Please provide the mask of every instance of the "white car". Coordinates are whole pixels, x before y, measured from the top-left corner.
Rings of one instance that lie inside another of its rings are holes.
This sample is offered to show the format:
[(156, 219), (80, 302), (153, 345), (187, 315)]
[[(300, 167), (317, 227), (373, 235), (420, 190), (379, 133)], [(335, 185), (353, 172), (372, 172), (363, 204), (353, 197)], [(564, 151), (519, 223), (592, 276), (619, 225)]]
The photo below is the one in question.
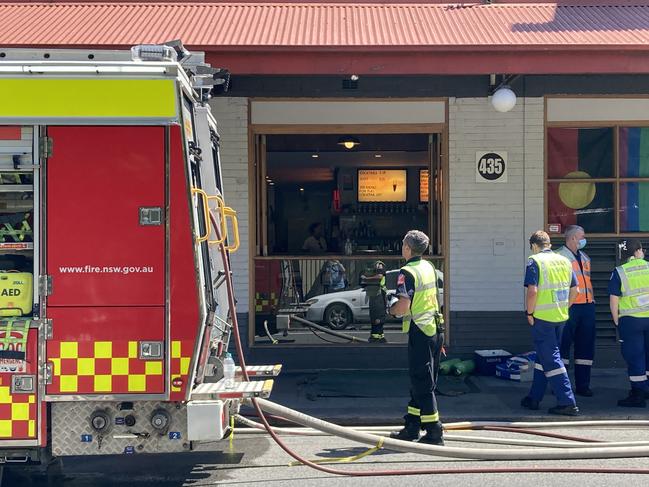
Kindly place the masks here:
[[(364, 288), (356, 287), (351, 289), (315, 296), (305, 302), (308, 307), (305, 318), (310, 321), (324, 324), (335, 330), (343, 330), (353, 323), (370, 323), (369, 308), (369, 298)], [(396, 282), (399, 270), (393, 270), (386, 273), (386, 286), (389, 292), (394, 292), (396, 288)], [(443, 273), (436, 269), (440, 297), (443, 302)]]

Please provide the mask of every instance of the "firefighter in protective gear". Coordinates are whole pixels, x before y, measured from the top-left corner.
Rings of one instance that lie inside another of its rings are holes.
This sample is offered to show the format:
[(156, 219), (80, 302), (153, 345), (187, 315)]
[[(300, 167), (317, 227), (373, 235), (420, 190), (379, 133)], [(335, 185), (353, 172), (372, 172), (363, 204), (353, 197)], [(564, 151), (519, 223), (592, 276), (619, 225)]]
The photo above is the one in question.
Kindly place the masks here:
[(622, 265), (616, 268), (612, 273), (608, 288), (612, 317), (618, 331), (622, 354), (627, 364), (631, 390), (628, 397), (618, 401), (618, 406), (627, 407), (646, 407), (646, 399), (649, 395), (649, 383), (648, 379), (649, 361), (649, 264), (644, 260), (645, 254), (640, 241), (636, 239), (623, 240), (619, 245), (620, 257)]
[(569, 318), (563, 330), (560, 349), (563, 362), (567, 366), (569, 362), (571, 346), (574, 342), (574, 358), (575, 394), (588, 397), (593, 395), (590, 386), (591, 371), (595, 350), (596, 326), (595, 301), (591, 279), (591, 261), (587, 254), (582, 250), (586, 244), (585, 232), (581, 226), (571, 225), (565, 230), (565, 244), (557, 252), (569, 260), (577, 277), (578, 285), (578, 295), (569, 310)]
[[(402, 255), (407, 261), (405, 266), (401, 268), (397, 283), (398, 300), (390, 307), (390, 314), (403, 317), (402, 331), (408, 334), (408, 356), (410, 383), (410, 401), (408, 405), (404, 428), (391, 434), (392, 438), (409, 441), (418, 440), (423, 443), (443, 445), (443, 427), (440, 421), (434, 392), (435, 386), (435, 370), (443, 343), (442, 325), (443, 321), (439, 312), (437, 277), (434, 266), (421, 257), (429, 246), (429, 238), (422, 231), (412, 230), (403, 238)], [(419, 439), (420, 430), (427, 432)]]
[(367, 274), (361, 276), (361, 282), (364, 287), (369, 300), (369, 308), (371, 327), (370, 336), (368, 340), (369, 343), (387, 343), (384, 332), (384, 325), (387, 313), (386, 310), (386, 299), (387, 291), (385, 278), (386, 270), (385, 264), (381, 261), (375, 261), (372, 265)]
[(550, 237), (543, 231), (537, 231), (529, 239), (530, 248), (534, 254), (529, 258), (525, 276), (527, 315), (528, 322), (532, 329), (532, 335), (537, 355), (532, 386), (528, 395), (520, 402), (523, 407), (534, 410), (538, 410), (549, 381), (558, 404), (547, 411), (551, 414), (574, 416), (579, 414), (568, 375), (559, 353), (559, 343), (562, 329), (569, 316), (569, 308), (577, 294), (577, 279), (570, 263), (566, 258), (551, 251)]

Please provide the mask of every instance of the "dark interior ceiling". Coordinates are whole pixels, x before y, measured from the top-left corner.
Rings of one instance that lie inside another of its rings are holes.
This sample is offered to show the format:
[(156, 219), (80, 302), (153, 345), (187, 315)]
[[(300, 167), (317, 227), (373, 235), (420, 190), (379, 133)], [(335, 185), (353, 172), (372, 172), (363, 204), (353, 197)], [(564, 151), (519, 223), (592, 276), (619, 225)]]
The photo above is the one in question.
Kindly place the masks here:
[[(344, 135), (320, 134), (289, 134), (287, 135), (270, 135), (266, 137), (267, 152), (352, 152), (337, 143)], [(361, 144), (352, 151), (427, 151), (429, 134), (356, 134), (350, 133), (349, 135), (359, 140)]]

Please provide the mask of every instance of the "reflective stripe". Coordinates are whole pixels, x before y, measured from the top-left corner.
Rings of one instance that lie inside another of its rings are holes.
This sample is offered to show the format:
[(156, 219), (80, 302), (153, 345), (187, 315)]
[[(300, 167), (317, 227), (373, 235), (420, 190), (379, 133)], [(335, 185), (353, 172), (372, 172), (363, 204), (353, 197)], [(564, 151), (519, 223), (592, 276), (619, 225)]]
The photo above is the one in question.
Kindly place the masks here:
[(619, 315), (620, 317), (632, 315), (636, 313), (640, 313), (649, 312), (649, 305), (642, 307), (630, 308), (622, 310), (619, 311)]
[(413, 315), (410, 315), (412, 320), (416, 322), (419, 321), (424, 322), (428, 322), (434, 320), (435, 316), (435, 312), (426, 312), (422, 313)]
[(408, 414), (416, 416), (420, 416), (420, 409), (408, 406), (407, 410)]
[(570, 360), (568, 359), (561, 358), (562, 362), (566, 365), (569, 365), (570, 364)]
[(583, 359), (575, 359), (574, 363), (577, 365), (585, 365), (592, 366), (593, 364), (593, 360)]
[(645, 287), (641, 288), (637, 288), (627, 293), (627, 296), (633, 296), (646, 293), (649, 293), (649, 287)]
[[(420, 286), (415, 288), (415, 291), (420, 291), (432, 289), (436, 288), (436, 284), (435, 282)], [(421, 282), (421, 275), (419, 279)]]
[(540, 290), (561, 290), (566, 289), (566, 285), (564, 284), (554, 284), (556, 285), (548, 284), (542, 284), (544, 285), (539, 285), (536, 287)]
[(564, 367), (560, 367), (562, 368), (555, 369), (551, 371), (545, 373), (545, 375), (548, 379), (549, 378), (566, 373), (567, 373), (566, 368)]
[(415, 290), (416, 291), (414, 292), (427, 290), (436, 288), (436, 280), (432, 282), (426, 284), (422, 284), (423, 280), (423, 278), (417, 266), (411, 266), (412, 270), (417, 274), (417, 280)]
[(421, 423), (423, 424), (428, 423), (435, 422), (439, 421), (439, 413), (435, 413), (430, 415), (422, 415), (421, 418)]
[(541, 364), (537, 363), (535, 363), (534, 368), (537, 370), (543, 371), (544, 370)]
[(564, 301), (561, 301), (549, 304), (536, 305), (535, 307), (535, 311), (540, 310), (544, 310), (557, 309), (557, 307), (563, 305), (567, 306), (569, 302), (568, 300)]
[(644, 376), (629, 376), (630, 381), (633, 382), (643, 382), (647, 380), (647, 375), (642, 375)]

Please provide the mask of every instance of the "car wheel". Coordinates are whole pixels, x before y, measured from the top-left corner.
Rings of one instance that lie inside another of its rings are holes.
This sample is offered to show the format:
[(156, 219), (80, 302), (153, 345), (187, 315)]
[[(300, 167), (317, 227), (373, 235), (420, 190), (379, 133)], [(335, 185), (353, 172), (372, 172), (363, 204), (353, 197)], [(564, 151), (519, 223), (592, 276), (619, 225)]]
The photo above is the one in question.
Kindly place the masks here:
[(333, 303), (326, 308), (324, 317), (326, 325), (335, 330), (342, 330), (352, 323), (352, 312), (344, 303)]

